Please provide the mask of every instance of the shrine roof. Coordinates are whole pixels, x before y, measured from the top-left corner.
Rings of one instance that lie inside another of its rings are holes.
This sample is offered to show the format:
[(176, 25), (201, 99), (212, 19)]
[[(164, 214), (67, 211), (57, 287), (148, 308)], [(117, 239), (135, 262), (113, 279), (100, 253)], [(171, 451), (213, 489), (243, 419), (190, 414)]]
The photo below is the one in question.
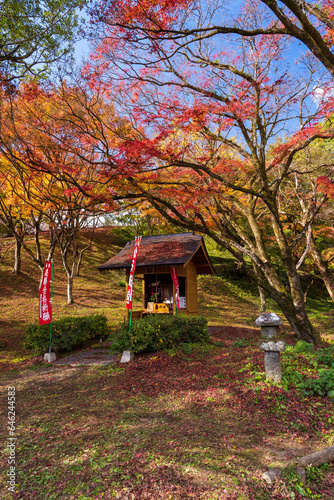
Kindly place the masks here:
[[(146, 237), (142, 237), (137, 259), (136, 269), (154, 266), (165, 266), (180, 265), (185, 266), (192, 258), (196, 266), (198, 274), (214, 274), (214, 270), (206, 249), (204, 241), (202, 236), (191, 233), (179, 233), (177, 234), (168, 234)], [(125, 269), (131, 267), (135, 241), (133, 240), (128, 242), (122, 250), (116, 255), (103, 264), (98, 267), (99, 270)]]

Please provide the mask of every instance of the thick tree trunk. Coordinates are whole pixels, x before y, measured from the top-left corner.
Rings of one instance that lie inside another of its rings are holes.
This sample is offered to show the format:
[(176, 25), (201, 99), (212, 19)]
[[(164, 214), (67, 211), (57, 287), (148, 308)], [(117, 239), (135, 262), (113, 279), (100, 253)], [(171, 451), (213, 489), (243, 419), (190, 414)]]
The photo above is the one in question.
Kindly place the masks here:
[(288, 274), (290, 286), (290, 291), (295, 312), (296, 320), (296, 324), (299, 328), (301, 339), (312, 343), (320, 344), (321, 342), (320, 336), (317, 333), (312, 326), (308, 318), (304, 299), (304, 295), (302, 290), (299, 276), (295, 266), (291, 266), (291, 270), (288, 266)]
[[(270, 262), (263, 262), (261, 269), (263, 278), (254, 264), (253, 265), (254, 272), (253, 279), (259, 287), (263, 289), (277, 304), (288, 321), (297, 339), (303, 340), (309, 343), (320, 344), (321, 340), (320, 336), (312, 326), (308, 318), (304, 301), (304, 295), (301, 286), (299, 277), (292, 257), (290, 260), (286, 259), (284, 263), (289, 282), (289, 291), (287, 291), (283, 283), (277, 273), (275, 269)], [(267, 283), (262, 279), (265, 277)]]
[[(301, 285), (294, 257), (285, 235), (283, 228), (279, 219), (278, 209), (273, 211), (272, 224), (275, 236), (280, 250), (282, 262), (284, 266), (287, 275), (289, 286), (289, 293), (282, 293), (281, 288), (278, 295), (282, 305), (280, 305), (283, 313), (289, 322), (297, 338), (305, 341), (309, 343), (321, 344), (321, 339), (319, 334), (313, 327), (309, 321), (304, 300), (304, 296)], [(275, 200), (272, 200), (273, 206)]]
[(313, 327), (308, 318), (302, 292), (301, 293), (293, 296), (287, 293), (272, 293), (270, 294), (282, 311), (285, 317), (288, 321), (297, 339), (307, 341), (305, 342), (316, 344), (321, 344), (321, 339), (319, 334)]
[[(288, 266), (286, 263), (286, 270), (288, 275), (290, 292), (288, 292), (277, 274), (276, 270), (269, 262), (263, 263), (261, 269), (263, 274), (266, 279), (266, 283), (260, 275), (254, 264), (253, 267), (255, 271), (252, 277), (253, 281), (258, 285), (259, 289), (265, 290), (266, 294), (272, 298), (280, 308), (283, 314), (288, 321), (297, 339), (303, 340), (309, 343), (320, 344), (321, 340), (320, 336), (312, 326), (308, 318), (304, 301), (304, 295), (302, 291), (298, 274), (292, 260)], [(245, 269), (247, 273), (247, 267)]]
[(319, 334), (313, 327), (308, 318), (305, 308), (304, 303), (300, 304), (292, 310), (285, 308), (284, 310), (284, 314), (291, 326), (296, 336), (299, 340), (303, 340), (309, 343), (313, 343), (317, 345), (321, 345), (321, 339)]
[(285, 262), (285, 265), (289, 281), (290, 289), (290, 293), (286, 295), (289, 300), (285, 300), (286, 304), (283, 311), (291, 326), (297, 338), (310, 343), (321, 344), (321, 339), (319, 334), (313, 327), (310, 322), (307, 315), (303, 292), (301, 286), (300, 279), (295, 265), (292, 259), (288, 262)]
[(334, 302), (334, 280), (328, 267), (327, 263), (325, 262), (315, 244), (312, 238), (311, 243), (310, 251), (316, 265), (320, 273), (327, 290), (333, 302)]

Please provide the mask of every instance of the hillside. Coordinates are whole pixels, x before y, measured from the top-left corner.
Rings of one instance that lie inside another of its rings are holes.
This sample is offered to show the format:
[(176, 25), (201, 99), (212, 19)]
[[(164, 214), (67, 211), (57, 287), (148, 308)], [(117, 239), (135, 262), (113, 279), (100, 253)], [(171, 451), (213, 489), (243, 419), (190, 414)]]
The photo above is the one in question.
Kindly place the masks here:
[[(0, 278), (1, 330), (1, 397), (8, 407), (0, 419), (4, 440), (15, 433), (15, 475), (16, 493), (12, 495), (7, 486), (9, 448), (4, 446), (0, 454), (1, 478), (0, 497), (5, 499), (44, 500), (46, 484), (48, 500), (111, 500), (115, 498), (126, 500), (182, 500), (186, 498), (209, 500), (279, 500), (308, 498), (326, 500), (333, 499), (334, 470), (331, 464), (306, 468), (307, 486), (301, 486), (293, 468), (297, 458), (334, 444), (332, 399), (327, 393), (307, 395), (296, 387), (302, 381), (304, 390), (319, 377), (316, 361), (319, 351), (297, 350), (291, 346), (282, 360), (286, 377), (281, 387), (265, 380), (263, 353), (259, 349), (259, 333), (253, 323), (259, 313), (257, 289), (243, 277), (228, 256), (207, 241), (207, 247), (218, 274), (199, 278), (200, 312), (209, 319), (211, 338), (208, 344), (183, 344), (167, 351), (139, 354), (127, 365), (116, 362), (107, 366), (59, 366), (42, 362), (42, 358), (22, 349), (20, 343), (26, 323), (38, 320), (38, 273), (28, 259), (24, 259), (21, 277), (12, 276), (13, 253), (11, 248), (1, 262)], [(106, 314), (112, 327), (117, 328), (124, 319), (124, 272), (99, 273), (95, 268), (121, 249), (123, 243), (110, 227), (97, 231), (92, 247), (85, 257), (80, 276), (75, 282), (73, 306), (66, 306), (66, 283), (57, 252), (55, 256), (54, 317), (100, 313)], [(333, 340), (332, 309), (320, 286), (309, 293), (310, 313), (313, 320)], [(283, 469), (282, 480), (269, 487), (263, 479), (263, 471), (277, 467)], [(290, 328), (285, 324), (283, 329), (287, 343), (294, 344)], [(320, 372), (330, 374), (330, 369), (322, 363)], [(134, 296), (138, 299), (141, 291), (137, 289)], [(14, 410), (15, 422), (9, 421)]]
[[(95, 313), (102, 313), (106, 315), (111, 326), (115, 328), (124, 320), (125, 271), (99, 272), (97, 267), (119, 251), (127, 240), (111, 227), (100, 228), (95, 232), (91, 248), (85, 254), (79, 276), (74, 281), (74, 304), (68, 306), (66, 300), (66, 276), (63, 269), (59, 252), (55, 251), (54, 262), (53, 319), (57, 319), (70, 315), (85, 315)], [(29, 323), (38, 321), (38, 290), (40, 275), (39, 271), (28, 255), (22, 252), (22, 273), (18, 276), (13, 275), (11, 271), (14, 263), (14, 241), (10, 238), (1, 238), (2, 250), (0, 264), (0, 302), (1, 306), (0, 327), (1, 362), (9, 363), (18, 367), (32, 356), (30, 352), (24, 351), (20, 345), (25, 325)], [(240, 274), (234, 262), (211, 242), (207, 240), (206, 244), (216, 271), (216, 276), (200, 276), (198, 280), (198, 297), (200, 314), (206, 316), (210, 325), (249, 326), (254, 327), (256, 318), (259, 314), (259, 299), (256, 287)], [(333, 308), (324, 291), (320, 288), (309, 291), (310, 317), (321, 330), (323, 334), (331, 334), (329, 329), (333, 323)], [(135, 281), (134, 308), (141, 303), (141, 284)], [(273, 310), (282, 316), (279, 310), (269, 300), (269, 310)], [(81, 245), (87, 243), (88, 235), (82, 232)], [(46, 235), (41, 242), (46, 249)], [(284, 331), (290, 332), (287, 322)], [(32, 238), (29, 243), (33, 249)]]

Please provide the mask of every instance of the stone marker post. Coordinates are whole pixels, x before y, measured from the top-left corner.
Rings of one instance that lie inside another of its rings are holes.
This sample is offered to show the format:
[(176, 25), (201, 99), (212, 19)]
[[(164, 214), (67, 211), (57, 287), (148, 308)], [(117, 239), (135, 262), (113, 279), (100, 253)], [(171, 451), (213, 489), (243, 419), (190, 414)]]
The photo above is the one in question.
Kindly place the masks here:
[(280, 334), (279, 327), (283, 322), (275, 313), (263, 313), (255, 321), (256, 325), (261, 327), (261, 335), (264, 340), (260, 344), (259, 348), (264, 351), (265, 371), (267, 380), (272, 380), (276, 382), (282, 382), (282, 370), (280, 356), (280, 352), (285, 351), (285, 342), (278, 338)]
[(131, 361), (134, 357), (134, 353), (131, 351), (123, 351), (122, 357), (121, 358), (120, 363), (126, 363)]
[(44, 361), (47, 362), (51, 363), (55, 361), (56, 361), (56, 354), (53, 352), (48, 352), (50, 353), (45, 353), (44, 356)]

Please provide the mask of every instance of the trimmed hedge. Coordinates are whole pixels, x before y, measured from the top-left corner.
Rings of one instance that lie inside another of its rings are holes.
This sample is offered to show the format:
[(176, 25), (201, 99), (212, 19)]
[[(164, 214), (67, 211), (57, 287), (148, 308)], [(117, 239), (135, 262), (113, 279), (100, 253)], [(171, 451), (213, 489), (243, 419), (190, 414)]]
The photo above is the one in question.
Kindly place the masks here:
[(130, 350), (136, 353), (141, 352), (155, 352), (172, 348), (181, 343), (205, 343), (209, 341), (209, 336), (207, 322), (205, 318), (197, 316), (185, 317), (187, 316), (174, 316), (152, 315), (132, 322), (131, 331), (129, 333), (129, 326), (124, 324), (119, 332), (112, 336), (111, 340), (113, 341), (112, 352), (121, 352), (125, 350)]
[[(52, 327), (52, 352), (70, 351), (74, 349), (85, 345), (90, 340), (98, 336), (105, 337), (110, 334), (110, 330), (107, 324), (107, 318), (103, 315), (98, 314), (82, 317), (73, 317), (69, 316), (53, 322)], [(48, 352), (50, 337), (50, 325), (29, 324), (26, 328), (23, 340), (23, 346), (27, 349), (33, 349), (40, 354)]]

